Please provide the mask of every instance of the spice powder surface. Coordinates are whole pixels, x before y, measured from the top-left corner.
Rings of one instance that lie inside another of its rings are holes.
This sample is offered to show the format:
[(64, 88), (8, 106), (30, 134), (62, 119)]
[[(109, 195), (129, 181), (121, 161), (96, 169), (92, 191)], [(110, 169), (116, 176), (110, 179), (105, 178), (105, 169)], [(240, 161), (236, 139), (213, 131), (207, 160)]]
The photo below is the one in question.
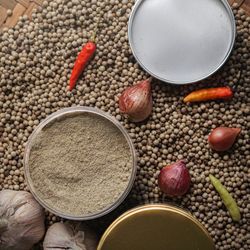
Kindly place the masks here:
[(99, 212), (113, 204), (122, 194), (125, 190), (128, 184), (132, 171), (132, 156), (129, 145), (121, 131), (108, 120), (100, 116), (89, 113), (84, 113), (60, 118), (47, 125), (42, 130), (35, 139), (31, 147), (29, 162), (30, 174), (36, 193), (48, 206), (60, 212), (75, 216), (79, 216), (88, 215)]

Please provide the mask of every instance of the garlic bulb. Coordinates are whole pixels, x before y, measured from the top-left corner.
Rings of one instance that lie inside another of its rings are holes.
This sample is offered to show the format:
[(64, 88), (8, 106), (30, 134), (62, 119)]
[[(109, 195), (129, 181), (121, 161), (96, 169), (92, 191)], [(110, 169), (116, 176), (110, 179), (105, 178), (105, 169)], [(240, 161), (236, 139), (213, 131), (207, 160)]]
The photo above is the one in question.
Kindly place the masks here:
[(44, 210), (37, 202), (29, 192), (23, 191), (2, 190), (0, 193), (0, 250), (29, 250), (36, 243), (41, 240), (45, 232), (44, 217)]
[(97, 241), (96, 237), (93, 233), (89, 228), (79, 223), (75, 223), (72, 222), (68, 223), (56, 223), (51, 226), (48, 230), (45, 237), (43, 244), (44, 250), (58, 250), (62, 249), (79, 250), (96, 250), (97, 246)]

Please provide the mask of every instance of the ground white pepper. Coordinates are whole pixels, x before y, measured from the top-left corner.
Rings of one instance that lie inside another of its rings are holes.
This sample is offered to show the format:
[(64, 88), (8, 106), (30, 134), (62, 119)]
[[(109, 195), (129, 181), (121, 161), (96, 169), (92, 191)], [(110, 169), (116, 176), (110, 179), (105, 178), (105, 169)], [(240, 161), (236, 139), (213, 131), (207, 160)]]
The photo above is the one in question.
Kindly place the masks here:
[(95, 114), (87, 113), (83, 113), (72, 116), (63, 117), (48, 124), (38, 135), (32, 144), (30, 154), (29, 164), (31, 177), (38, 196), (50, 207), (60, 212), (67, 213), (70, 215), (78, 216), (89, 215), (100, 211), (114, 203), (126, 189), (132, 172), (132, 155), (128, 144), (124, 136), (120, 130), (107, 119)]
[[(141, 69), (132, 54), (127, 37), (127, 21), (135, 0), (51, 0), (43, 2), (43, 7), (36, 10), (32, 15), (32, 21), (27, 20), (27, 16), (21, 17), (14, 28), (8, 29), (4, 28), (0, 36), (0, 189), (13, 189), (16, 184), (20, 190), (28, 190), (24, 176), (23, 157), (25, 145), (30, 134), (39, 122), (60, 108), (83, 105), (100, 108), (117, 118), (129, 132), (137, 150), (138, 158), (138, 174), (129, 200), (134, 205), (151, 202), (168, 202), (158, 188), (157, 179), (160, 169), (166, 165), (183, 158), (187, 160), (192, 180), (192, 186), (189, 193), (181, 199), (171, 199), (170, 202), (187, 209), (203, 224), (212, 236), (218, 250), (250, 250), (249, 234), (250, 230), (249, 177), (250, 153), (249, 135), (250, 125), (250, 18), (243, 10), (234, 5), (233, 11), (236, 19), (237, 34), (234, 48), (229, 59), (220, 71), (204, 82), (178, 88), (154, 81), (152, 87), (154, 104), (152, 116), (147, 123), (137, 124), (130, 122), (119, 113), (118, 97), (125, 88), (148, 77)], [(98, 51), (86, 69), (72, 93), (66, 91), (73, 64), (77, 55), (92, 34), (98, 16), (101, 16), (97, 37)], [(228, 102), (206, 102), (201, 104), (187, 105), (182, 102), (183, 98), (187, 93), (205, 86), (216, 87), (225, 85), (232, 87), (234, 91), (234, 98)], [(211, 130), (219, 126), (241, 127), (242, 131), (232, 151), (219, 155), (208, 148), (207, 137)], [(240, 223), (234, 224), (209, 180), (209, 173), (222, 181), (228, 191), (232, 192), (240, 207), (242, 218)], [(108, 220), (107, 216), (96, 221), (95, 230), (101, 233), (115, 218)], [(47, 223), (51, 224), (61, 219), (47, 212)], [(128, 202), (124, 202), (123, 210), (128, 209)], [(48, 68), (53, 72), (52, 76), (47, 75)], [(104, 72), (98, 69), (102, 66), (106, 66)], [(73, 48), (73, 41), (77, 41), (77, 46)], [(17, 170), (21, 171), (16, 175), (13, 171)], [(17, 153), (15, 157), (11, 156), (13, 152)], [(13, 133), (13, 129), (17, 130), (18, 134)], [(121, 211), (117, 209), (117, 217)], [(119, 15), (125, 10), (125, 15)], [(193, 130), (193, 135), (188, 131)]]

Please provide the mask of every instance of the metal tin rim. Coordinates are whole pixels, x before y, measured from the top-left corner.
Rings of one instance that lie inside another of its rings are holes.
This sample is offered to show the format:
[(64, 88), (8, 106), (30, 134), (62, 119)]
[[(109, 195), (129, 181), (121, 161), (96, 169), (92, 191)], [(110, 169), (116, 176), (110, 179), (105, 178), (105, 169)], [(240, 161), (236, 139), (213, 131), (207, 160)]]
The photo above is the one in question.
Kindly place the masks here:
[(155, 78), (164, 82), (176, 85), (182, 85), (195, 83), (205, 79), (209, 77), (219, 70), (225, 63), (230, 55), (234, 46), (236, 35), (236, 27), (234, 15), (230, 6), (227, 0), (219, 0), (217, 1), (221, 1), (224, 5), (230, 17), (231, 21), (232, 35), (232, 39), (231, 41), (229, 50), (220, 64), (215, 70), (203, 77), (197, 79), (193, 81), (176, 81), (165, 79), (153, 73), (152, 71), (145, 67), (145, 66), (138, 57), (135, 52), (132, 40), (132, 28), (133, 20), (137, 10), (140, 6), (143, 1), (146, 1), (144, 0), (136, 0), (136, 2), (132, 9), (129, 19), (128, 26), (128, 38), (131, 50), (136, 60), (144, 70), (148, 72), (149, 74)]
[(147, 204), (149, 205), (144, 205), (136, 207), (130, 210), (129, 210), (116, 219), (106, 230), (102, 236), (100, 240), (98, 245), (97, 250), (101, 250), (104, 243), (107, 237), (112, 231), (119, 223), (132, 215), (140, 212), (143, 211), (155, 210), (155, 209), (159, 210), (168, 211), (173, 211), (189, 219), (193, 222), (206, 234), (209, 239), (210, 239), (212, 243), (213, 241), (211, 237), (208, 232), (200, 222), (191, 215), (188, 211), (178, 208), (178, 207), (166, 204)]
[[(24, 158), (24, 173), (27, 184), (30, 191), (36, 200), (45, 208), (52, 213), (64, 218), (71, 220), (89, 220), (98, 218), (105, 215), (109, 213), (119, 206), (124, 200), (127, 196), (132, 188), (134, 181), (136, 177), (137, 165), (137, 161), (136, 152), (132, 141), (128, 133), (124, 127), (114, 118), (108, 114), (96, 108), (87, 107), (81, 106), (83, 107), (75, 107), (65, 108), (58, 111), (50, 115), (39, 124), (31, 134), (25, 147)], [(121, 131), (125, 138), (130, 148), (132, 159), (132, 170), (128, 184), (126, 188), (120, 196), (116, 201), (116, 202), (96, 213), (80, 216), (76, 216), (64, 213), (61, 211), (57, 211), (56, 209), (52, 208), (45, 202), (36, 194), (36, 189), (34, 188), (32, 179), (30, 175), (29, 166), (29, 157), (32, 141), (41, 130), (45, 126), (50, 122), (55, 119), (67, 114), (74, 113), (80, 113), (92, 113), (100, 116), (107, 119), (117, 127)]]

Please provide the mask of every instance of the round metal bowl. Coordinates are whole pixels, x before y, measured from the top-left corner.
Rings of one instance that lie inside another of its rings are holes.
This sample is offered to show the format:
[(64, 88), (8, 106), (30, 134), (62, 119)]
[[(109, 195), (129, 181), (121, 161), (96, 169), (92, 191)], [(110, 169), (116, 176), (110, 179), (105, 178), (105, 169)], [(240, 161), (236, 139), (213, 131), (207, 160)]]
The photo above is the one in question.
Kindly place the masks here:
[[(85, 220), (94, 219), (102, 216), (110, 212), (120, 205), (126, 197), (130, 191), (133, 185), (135, 179), (136, 173), (136, 153), (132, 141), (124, 127), (114, 118), (98, 109), (94, 108), (84, 107), (73, 107), (60, 110), (54, 113), (49, 116), (39, 124), (29, 138), (25, 149), (24, 158), (24, 170), (25, 176), (29, 189), (37, 201), (45, 208), (49, 211), (61, 217), (72, 220)], [(76, 114), (80, 114), (82, 113), (91, 113), (106, 119), (109, 121), (119, 129), (125, 138), (130, 148), (131, 155), (132, 159), (132, 169), (129, 181), (127, 187), (117, 200), (113, 204), (106, 208), (101, 211), (91, 214), (84, 214), (81, 216), (77, 216), (60, 211), (54, 207), (49, 206), (37, 193), (37, 192), (30, 174), (29, 161), (30, 151), (34, 140), (41, 130), (50, 123), (58, 119)]]
[(179, 85), (197, 82), (206, 78), (214, 73), (225, 63), (229, 56), (234, 44), (236, 30), (234, 16), (230, 7), (226, 0), (158, 0), (137, 0), (130, 16), (128, 28), (128, 35), (130, 46), (135, 58), (144, 70), (154, 77), (165, 82)]
[(130, 250), (134, 249), (153, 250), (173, 249), (178, 250), (192, 250), (196, 249), (209, 250), (216, 250), (212, 239), (204, 227), (188, 212), (174, 206), (159, 204), (152, 204), (150, 205), (140, 206), (125, 213), (112, 223), (103, 235), (99, 243), (97, 250)]

